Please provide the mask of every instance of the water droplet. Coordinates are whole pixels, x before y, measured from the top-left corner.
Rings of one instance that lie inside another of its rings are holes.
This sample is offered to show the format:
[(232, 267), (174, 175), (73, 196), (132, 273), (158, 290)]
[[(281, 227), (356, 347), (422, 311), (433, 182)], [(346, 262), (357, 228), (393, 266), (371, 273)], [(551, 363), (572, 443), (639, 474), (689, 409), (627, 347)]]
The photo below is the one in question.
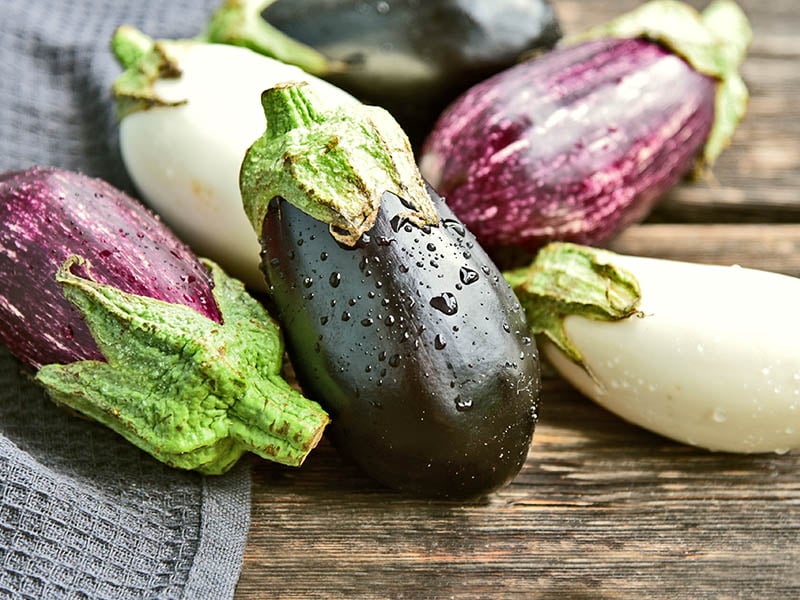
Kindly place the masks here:
[(304, 287), (309, 288), (313, 285), (313, 279), (309, 277), (305, 277), (307, 278), (304, 278), (303, 283)]
[(355, 298), (350, 298), (348, 301), (348, 305), (352, 307), (353, 305), (354, 307), (357, 302), (357, 299)]
[(331, 307), (335, 307), (337, 303), (337, 300), (335, 299), (331, 299), (330, 304)]
[(373, 325), (374, 322), (372, 318), (365, 318), (360, 321), (361, 326), (368, 327), (372, 325)]
[(367, 365), (365, 369), (365, 372), (370, 373), (373, 369), (372, 365)]
[(401, 359), (401, 355), (395, 354), (390, 357), (389, 361), (389, 365), (393, 367), (397, 367), (399, 364)]
[(407, 273), (409, 270), (409, 268), (404, 264), (400, 264), (398, 268), (399, 268), (399, 271), (403, 273)]
[(727, 411), (721, 407), (716, 407), (712, 415), (713, 420), (718, 423), (722, 423), (726, 422), (728, 418)]
[(394, 238), (384, 237), (386, 236), (380, 236), (377, 240), (377, 244), (380, 246), (389, 246), (394, 240), (395, 242)]
[(471, 409), (473, 405), (472, 399), (464, 399), (459, 396), (457, 396), (455, 400), (455, 405), (457, 410), (461, 412), (467, 411)]
[(393, 326), (396, 320), (394, 316), (392, 315), (388, 315), (384, 320), (384, 324), (388, 327), (389, 327)]
[(390, 5), (386, 0), (382, 0), (376, 4), (376, 10), (379, 14), (384, 15), (390, 13)]
[(329, 284), (333, 287), (335, 288), (339, 286), (341, 282), (341, 274), (337, 272), (332, 272), (329, 278)]
[(345, 321), (349, 321), (351, 317), (350, 313), (348, 311), (344, 311), (342, 314), (341, 320), (347, 322)]
[(511, 329), (509, 324), (506, 322), (505, 321), (502, 325), (503, 328), (505, 332), (510, 333)]
[(433, 252), (436, 250), (436, 246), (432, 243), (428, 243), (426, 247), (429, 252)]
[(456, 314), (458, 310), (457, 300), (454, 294), (449, 292), (445, 292), (440, 295), (431, 298), (430, 303), (432, 307), (449, 316)]
[(320, 318), (320, 323), (322, 326), (326, 325), (329, 319), (328, 316), (323, 316), (321, 317)]
[(321, 252), (320, 257), (319, 257), (321, 261), (326, 261), (328, 257), (328, 253), (326, 252)]
[(399, 214), (393, 217), (390, 221), (390, 226), (395, 233), (399, 232), (402, 227), (407, 224), (407, 217)]
[(459, 275), (461, 282), (465, 285), (469, 285), (475, 282), (479, 279), (479, 274), (475, 271), (466, 267), (462, 267), (460, 270)]
[(780, 447), (775, 449), (774, 452), (779, 455), (787, 454), (790, 450), (789, 448)]
[(381, 351), (378, 357), (379, 361), (384, 361), (386, 358), (387, 354), (385, 351)]
[(444, 226), (450, 229), (458, 234), (458, 235), (463, 237), (465, 235), (466, 231), (465, 227), (460, 221), (452, 219), (444, 219), (443, 222)]
[(434, 342), (434, 346), (437, 350), (441, 350), (445, 348), (446, 346), (446, 342), (439, 333), (435, 337)]
[(483, 265), (481, 268), (481, 269), (484, 273), (484, 274), (488, 275), (491, 273), (491, 269), (487, 265)]

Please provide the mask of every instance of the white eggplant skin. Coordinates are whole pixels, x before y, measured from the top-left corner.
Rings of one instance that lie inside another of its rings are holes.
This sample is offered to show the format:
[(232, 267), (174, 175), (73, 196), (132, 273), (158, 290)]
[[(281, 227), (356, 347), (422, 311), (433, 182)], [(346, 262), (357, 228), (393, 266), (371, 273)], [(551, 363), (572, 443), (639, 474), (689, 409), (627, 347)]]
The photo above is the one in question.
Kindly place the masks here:
[(706, 265), (641, 257), (621, 256), (613, 263), (631, 271), (641, 285), (641, 316), (602, 322), (571, 314), (563, 322), (568, 337), (581, 353), (594, 379), (549, 342), (542, 341), (543, 353), (559, 373), (587, 396), (624, 419), (674, 440), (711, 450), (737, 453), (786, 452), (800, 446), (800, 278), (735, 266)]
[(142, 197), (197, 254), (211, 258), (253, 289), (265, 289), (264, 279), (259, 270), (260, 244), (244, 213), (238, 183), (240, 165), (248, 148), (264, 132), (265, 122), (260, 97), (262, 91), (285, 81), (308, 81), (319, 95), (333, 106), (357, 101), (344, 91), (301, 70), (240, 47), (191, 41), (162, 41), (162, 45), (181, 70), (181, 76), (174, 79), (158, 79), (154, 87), (157, 96), (166, 101), (187, 101), (179, 106), (158, 106), (132, 113), (122, 119), (119, 132), (121, 154), (128, 172)]

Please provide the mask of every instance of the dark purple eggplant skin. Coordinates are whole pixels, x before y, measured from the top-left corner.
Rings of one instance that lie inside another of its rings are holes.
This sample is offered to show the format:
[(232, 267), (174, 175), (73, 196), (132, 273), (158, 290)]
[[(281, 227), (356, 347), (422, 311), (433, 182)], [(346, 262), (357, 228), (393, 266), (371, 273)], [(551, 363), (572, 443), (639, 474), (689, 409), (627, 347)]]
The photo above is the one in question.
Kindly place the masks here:
[(90, 271), (77, 273), (126, 292), (191, 307), (216, 322), (221, 322), (221, 316), (212, 292), (213, 283), (207, 269), (181, 241), (151, 212), (136, 200), (102, 180), (74, 172), (48, 167), (33, 167), (26, 170), (5, 173), (0, 176), (0, 339), (19, 360), (35, 370), (46, 364), (67, 364), (81, 360), (105, 360), (79, 312), (65, 298), (55, 278), (57, 271), (70, 255), (79, 255), (90, 262)]
[(641, 39), (604, 39), (559, 49), (511, 68), (471, 88), (444, 111), (428, 137), (419, 158), (422, 172), (493, 257), (512, 250), (534, 251), (549, 241), (566, 241), (592, 245), (604, 244), (628, 226), (645, 218), (659, 198), (691, 170), (711, 130), (717, 81), (692, 69), (684, 60), (655, 43)]
[(304, 392), (321, 403), (333, 417), (328, 432), (338, 449), (377, 481), (410, 494), (434, 497), (475, 497), (491, 492), (514, 478), (526, 460), (536, 421), (540, 389), (540, 372), (536, 343), (528, 336), (524, 313), (505, 280), (471, 235), (431, 190), (442, 219), (439, 225), (421, 229), (401, 217), (408, 209), (396, 195), (386, 192), (374, 226), (352, 249), (336, 242), (327, 227), (281, 199), (273, 199), (263, 225), (262, 264), (278, 320), (282, 323), (290, 358)]
[(369, 104), (379, 105), (389, 110), (402, 126), (416, 147), (422, 142), (439, 114), (448, 104), (469, 87), (518, 62), (522, 55), (532, 51), (552, 48), (562, 36), (556, 12), (549, 0), (491, 0), (288, 0), (276, 0), (262, 14), (266, 21), (288, 35), (314, 48), (331, 59), (345, 63), (345, 69), (333, 69), (325, 78)]

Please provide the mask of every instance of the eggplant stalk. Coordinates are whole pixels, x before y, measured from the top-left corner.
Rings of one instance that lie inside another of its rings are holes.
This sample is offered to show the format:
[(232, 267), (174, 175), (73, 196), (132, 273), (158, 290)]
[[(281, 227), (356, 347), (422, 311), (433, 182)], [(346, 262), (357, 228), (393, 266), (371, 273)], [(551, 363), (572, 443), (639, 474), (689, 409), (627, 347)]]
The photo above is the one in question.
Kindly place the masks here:
[(242, 46), (289, 64), (293, 64), (316, 76), (323, 76), (341, 69), (342, 65), (330, 59), (311, 47), (288, 36), (265, 21), (261, 15), (266, 8), (276, 0), (226, 0), (223, 4), (214, 12), (205, 32), (198, 40)]

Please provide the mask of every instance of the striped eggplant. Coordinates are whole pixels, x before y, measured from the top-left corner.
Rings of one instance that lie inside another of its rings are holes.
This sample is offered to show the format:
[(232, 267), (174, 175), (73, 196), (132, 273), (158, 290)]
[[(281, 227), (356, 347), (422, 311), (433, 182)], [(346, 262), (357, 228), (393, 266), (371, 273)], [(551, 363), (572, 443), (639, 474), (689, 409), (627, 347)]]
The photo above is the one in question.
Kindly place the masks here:
[(1, 175), (0, 186), (0, 340), (28, 368), (54, 401), (103, 423), (161, 461), (173, 466), (213, 474), (225, 472), (247, 451), (288, 465), (299, 465), (319, 439), (329, 419), (324, 411), (289, 386), (279, 375), (283, 350), (282, 334), (263, 306), (245, 292), (243, 285), (209, 261), (202, 262), (143, 205), (102, 180), (60, 169), (37, 167)]
[(241, 173), (242, 197), (251, 222), (263, 242), (262, 265), (276, 314), (286, 332), (287, 348), (303, 390), (332, 413), (331, 437), (338, 449), (374, 478), (388, 486), (419, 495), (459, 497), (483, 495), (510, 482), (525, 462), (535, 425), (540, 388), (538, 355), (519, 303), (498, 269), (438, 196), (421, 181), (407, 138), (384, 110), (374, 107), (323, 113), (308, 88), (282, 85), (263, 94), (268, 129), (246, 154)]
[(226, 0), (210, 20), (207, 35), (211, 41), (241, 44), (273, 57), (298, 65), (348, 91), (366, 103), (379, 105), (389, 110), (402, 126), (415, 146), (422, 141), (445, 106), (467, 88), (517, 62), (522, 54), (535, 50), (552, 48), (562, 35), (557, 17), (550, 0), (494, 0), (487, 2), (459, 0)]
[(737, 71), (751, 37), (746, 17), (731, 0), (718, 0), (700, 14), (684, 4), (668, 0), (655, 0), (607, 25), (591, 31), (552, 52), (517, 65), (471, 88), (445, 110), (427, 139), (419, 159), (422, 172), (485, 247), (498, 257), (533, 251), (552, 239), (599, 245), (648, 215), (657, 200), (693, 168), (712, 164), (730, 138), (745, 109), (748, 94)]

